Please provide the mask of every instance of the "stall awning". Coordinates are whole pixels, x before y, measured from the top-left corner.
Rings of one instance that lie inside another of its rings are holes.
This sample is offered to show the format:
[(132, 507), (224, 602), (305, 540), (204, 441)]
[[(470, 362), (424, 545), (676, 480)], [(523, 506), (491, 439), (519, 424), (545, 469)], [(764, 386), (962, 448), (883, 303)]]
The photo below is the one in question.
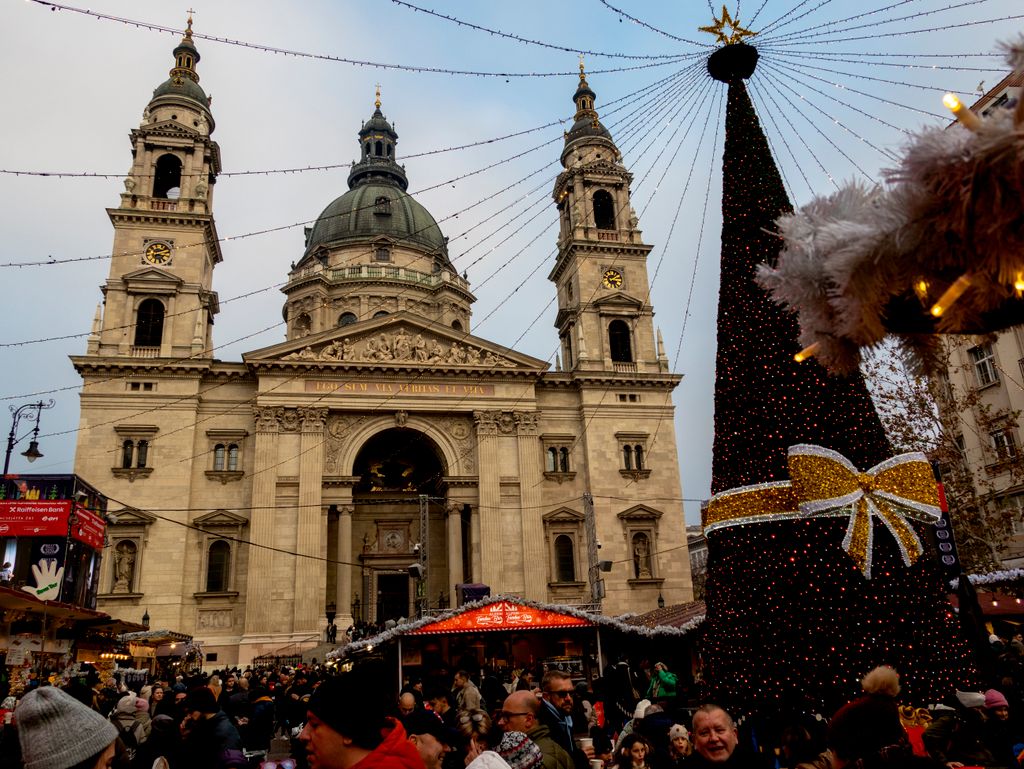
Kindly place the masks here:
[(592, 627), (594, 623), (581, 617), (508, 601), (497, 601), (408, 631), (408, 635), (422, 635), (517, 630), (529, 630), (574, 627)]
[(36, 598), (27, 592), (12, 588), (0, 587), (0, 611), (26, 612), (30, 614), (45, 615), (52, 619), (69, 620), (105, 620), (110, 618), (108, 614), (72, 604), (55, 601), (44, 601)]

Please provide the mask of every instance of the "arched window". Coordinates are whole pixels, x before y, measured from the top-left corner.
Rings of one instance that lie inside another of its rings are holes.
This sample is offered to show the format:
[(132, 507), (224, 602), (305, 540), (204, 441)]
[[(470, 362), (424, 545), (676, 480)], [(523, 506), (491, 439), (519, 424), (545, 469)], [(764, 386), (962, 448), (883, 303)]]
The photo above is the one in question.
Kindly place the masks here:
[(378, 215), (391, 215), (391, 200), (386, 196), (382, 195), (377, 197), (375, 200), (375, 206), (374, 213)]
[(608, 327), (609, 346), (612, 362), (633, 362), (633, 357), (631, 349), (631, 338), (629, 326), (624, 320), (616, 319), (611, 322)]
[(228, 471), (234, 472), (238, 470), (239, 448), (235, 443), (228, 446), (228, 454), (227, 467)]
[(615, 216), (614, 205), (610, 193), (604, 190), (599, 190), (593, 194), (593, 208), (595, 224), (598, 229), (615, 229)]
[(350, 312), (345, 312), (340, 315), (338, 321), (338, 326), (343, 326), (355, 323), (357, 322), (357, 317), (354, 313)]
[(633, 462), (633, 450), (631, 445), (623, 445), (623, 460), (625, 469), (630, 470), (634, 469)]
[(217, 444), (214, 449), (214, 471), (223, 471), (225, 468), (225, 462), (226, 452), (224, 444)]
[(635, 469), (640, 470), (646, 469), (644, 464), (645, 459), (643, 446), (638, 444), (634, 447)]
[(452, 321), (451, 326), (454, 330), (459, 331), (463, 331), (463, 327), (461, 322), (457, 319)]
[(374, 312), (373, 318), (378, 318), (386, 316), (389, 314), (387, 311), (379, 311), (375, 313)]
[(138, 347), (160, 347), (162, 340), (164, 313), (164, 305), (156, 298), (147, 298), (140, 303), (137, 311), (137, 315), (134, 345)]
[(144, 468), (147, 466), (148, 452), (148, 441), (144, 440), (140, 440), (137, 444), (136, 449), (136, 468)]
[(131, 468), (134, 454), (134, 441), (127, 439), (122, 444), (122, 452), (121, 467), (125, 469)]
[(311, 330), (311, 318), (307, 313), (302, 313), (294, 320), (294, 330), (296, 335), (301, 337), (309, 334)]
[(368, 140), (365, 144), (365, 155), (369, 155), (371, 151), (371, 144)]
[(572, 538), (564, 533), (555, 537), (556, 582), (570, 582), (575, 581), (575, 574), (574, 551)]
[(546, 471), (551, 472), (557, 472), (558, 468), (558, 451), (556, 447), (547, 448), (546, 455)]
[(228, 580), (230, 557), (230, 546), (225, 540), (215, 540), (209, 547), (208, 553), (206, 587), (206, 592), (225, 592), (228, 588)]
[(181, 173), (182, 167), (181, 160), (172, 154), (164, 154), (157, 160), (154, 177), (153, 198), (175, 199), (180, 196)]
[(383, 145), (381, 141), (376, 141), (375, 146), (375, 156), (383, 156)]
[(563, 446), (559, 451), (559, 468), (560, 472), (567, 473), (570, 471), (569, 460), (569, 449)]

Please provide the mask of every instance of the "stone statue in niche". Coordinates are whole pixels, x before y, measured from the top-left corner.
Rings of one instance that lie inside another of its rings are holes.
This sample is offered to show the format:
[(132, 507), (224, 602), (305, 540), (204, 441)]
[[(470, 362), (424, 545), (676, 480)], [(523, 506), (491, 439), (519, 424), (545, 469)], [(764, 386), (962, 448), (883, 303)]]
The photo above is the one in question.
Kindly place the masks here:
[(648, 539), (645, 534), (636, 534), (633, 539), (633, 550), (634, 570), (636, 578), (641, 579), (648, 579), (652, 577), (650, 557), (650, 551)]
[(136, 547), (134, 543), (126, 540), (119, 543), (115, 550), (114, 557), (114, 583), (112, 589), (112, 593), (130, 593), (132, 587), (136, 555)]

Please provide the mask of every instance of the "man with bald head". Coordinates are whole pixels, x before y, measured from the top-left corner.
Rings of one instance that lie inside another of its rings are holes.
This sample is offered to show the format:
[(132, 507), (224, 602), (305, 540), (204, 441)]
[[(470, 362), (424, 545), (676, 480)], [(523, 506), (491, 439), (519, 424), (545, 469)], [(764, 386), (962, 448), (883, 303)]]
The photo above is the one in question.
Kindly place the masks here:
[(573, 758), (552, 737), (548, 727), (540, 723), (538, 716), (541, 703), (533, 693), (527, 690), (519, 690), (509, 695), (505, 700), (498, 718), (498, 723), (505, 732), (517, 731), (522, 732), (539, 747), (543, 756), (543, 769), (574, 769)]
[(400, 715), (403, 719), (413, 713), (417, 708), (417, 702), (415, 696), (410, 692), (405, 692), (400, 695), (398, 699), (398, 710)]

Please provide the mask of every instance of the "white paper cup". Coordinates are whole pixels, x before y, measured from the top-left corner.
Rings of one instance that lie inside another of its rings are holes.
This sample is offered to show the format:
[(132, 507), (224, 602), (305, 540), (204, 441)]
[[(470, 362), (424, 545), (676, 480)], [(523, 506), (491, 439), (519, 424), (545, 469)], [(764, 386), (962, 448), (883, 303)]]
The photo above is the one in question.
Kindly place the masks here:
[(587, 748), (593, 748), (593, 742), (592, 738), (586, 737), (579, 737), (576, 741), (579, 748), (584, 750)]

